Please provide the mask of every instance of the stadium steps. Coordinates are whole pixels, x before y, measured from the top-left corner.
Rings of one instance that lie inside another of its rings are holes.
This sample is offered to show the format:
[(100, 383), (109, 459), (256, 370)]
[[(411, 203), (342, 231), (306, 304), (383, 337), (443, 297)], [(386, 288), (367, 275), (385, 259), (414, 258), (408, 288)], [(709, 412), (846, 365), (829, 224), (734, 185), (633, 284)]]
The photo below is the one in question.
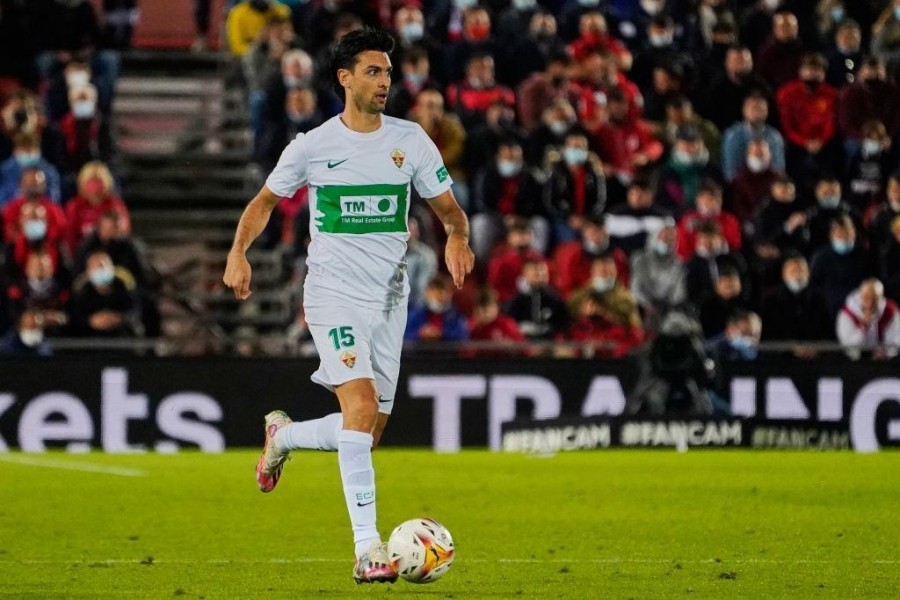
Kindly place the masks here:
[(228, 54), (138, 50), (125, 53), (113, 110), (120, 160), (116, 170), (131, 212), (134, 233), (148, 244), (151, 260), (163, 279), (161, 308), (164, 334), (171, 339), (188, 340), (203, 351), (233, 348), (236, 331), (241, 338), (281, 331), (293, 320), (298, 294), (284, 283), (289, 266), (282, 251), (253, 251), (247, 256), (253, 267), (253, 297), (239, 305), (221, 281), (227, 251), (244, 204), (258, 191), (262, 175), (250, 162), (252, 141), (246, 111), (246, 92), (240, 84), (240, 70)]

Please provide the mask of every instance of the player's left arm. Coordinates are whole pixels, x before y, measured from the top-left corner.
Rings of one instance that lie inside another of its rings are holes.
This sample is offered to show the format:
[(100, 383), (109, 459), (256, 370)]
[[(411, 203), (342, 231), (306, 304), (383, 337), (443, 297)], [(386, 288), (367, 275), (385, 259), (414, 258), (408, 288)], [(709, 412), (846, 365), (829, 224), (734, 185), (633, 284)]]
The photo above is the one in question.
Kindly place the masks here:
[(469, 224), (466, 214), (456, 201), (453, 192), (449, 189), (439, 195), (427, 200), (443, 224), (448, 235), (445, 253), (445, 262), (457, 288), (461, 288), (467, 274), (471, 273), (474, 266), (474, 255), (469, 246)]

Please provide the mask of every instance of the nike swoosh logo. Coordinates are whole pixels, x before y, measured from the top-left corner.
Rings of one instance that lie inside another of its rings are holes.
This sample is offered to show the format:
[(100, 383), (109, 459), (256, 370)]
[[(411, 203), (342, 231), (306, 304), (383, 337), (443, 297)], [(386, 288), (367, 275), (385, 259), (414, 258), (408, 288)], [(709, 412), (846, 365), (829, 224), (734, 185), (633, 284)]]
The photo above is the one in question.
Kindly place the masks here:
[(374, 503), (374, 500), (364, 503), (357, 502), (357, 506), (359, 507), (363, 507)]
[(348, 158), (349, 159), (345, 159), (336, 162), (328, 161), (327, 166), (328, 170), (334, 168), (350, 159)]
[(383, 399), (383, 397), (379, 395), (378, 398), (378, 402), (381, 403), (389, 402), (391, 400), (387, 399)]

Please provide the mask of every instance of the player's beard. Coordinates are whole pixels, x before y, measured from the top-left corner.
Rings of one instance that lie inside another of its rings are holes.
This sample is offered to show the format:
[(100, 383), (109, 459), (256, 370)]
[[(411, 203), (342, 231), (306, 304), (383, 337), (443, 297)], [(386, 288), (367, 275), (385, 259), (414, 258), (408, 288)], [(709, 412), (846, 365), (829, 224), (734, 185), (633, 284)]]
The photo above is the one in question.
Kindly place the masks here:
[(385, 102), (383, 103), (379, 102), (376, 97), (378, 91), (366, 97), (354, 97), (354, 103), (359, 112), (371, 114), (380, 114), (385, 112), (387, 96), (388, 92), (386, 90), (385, 95)]

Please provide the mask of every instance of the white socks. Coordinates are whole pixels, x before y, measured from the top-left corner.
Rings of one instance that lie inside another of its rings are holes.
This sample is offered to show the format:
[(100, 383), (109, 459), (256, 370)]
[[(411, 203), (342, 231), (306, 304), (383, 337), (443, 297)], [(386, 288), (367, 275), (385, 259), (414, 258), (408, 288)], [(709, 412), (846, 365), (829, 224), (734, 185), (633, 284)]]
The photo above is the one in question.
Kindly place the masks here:
[(372, 457), (373, 436), (367, 433), (350, 430), (341, 430), (337, 435), (338, 457), (344, 492), (354, 536), (357, 558), (372, 544), (380, 539), (376, 526), (375, 484)]
[(308, 449), (330, 451), (338, 450), (338, 434), (343, 425), (343, 418), (340, 412), (330, 414), (322, 418), (292, 423), (277, 432), (274, 439), (276, 447), (283, 452), (299, 449)]

